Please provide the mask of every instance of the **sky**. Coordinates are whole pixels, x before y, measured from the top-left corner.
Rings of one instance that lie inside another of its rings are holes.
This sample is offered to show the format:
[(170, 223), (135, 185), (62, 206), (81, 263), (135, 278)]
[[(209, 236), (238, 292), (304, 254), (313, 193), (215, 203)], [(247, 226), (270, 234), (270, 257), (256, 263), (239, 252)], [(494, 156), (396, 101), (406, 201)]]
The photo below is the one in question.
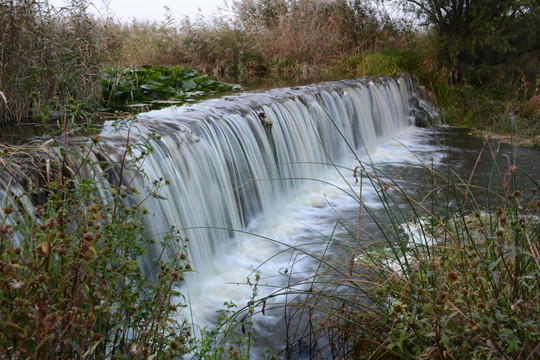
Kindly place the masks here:
[[(194, 18), (200, 15), (208, 17), (218, 13), (218, 8), (225, 8), (226, 4), (226, 0), (93, 0), (94, 8), (90, 8), (89, 11), (99, 16), (105, 17), (107, 13), (107, 4), (110, 12), (112, 12), (116, 18), (122, 21), (129, 21), (134, 18), (138, 20), (152, 20), (161, 21), (165, 20), (166, 11), (164, 7), (166, 6), (170, 9), (176, 20), (180, 20), (187, 16)], [(49, 0), (49, 3), (55, 7), (60, 7), (66, 3), (66, 0)]]

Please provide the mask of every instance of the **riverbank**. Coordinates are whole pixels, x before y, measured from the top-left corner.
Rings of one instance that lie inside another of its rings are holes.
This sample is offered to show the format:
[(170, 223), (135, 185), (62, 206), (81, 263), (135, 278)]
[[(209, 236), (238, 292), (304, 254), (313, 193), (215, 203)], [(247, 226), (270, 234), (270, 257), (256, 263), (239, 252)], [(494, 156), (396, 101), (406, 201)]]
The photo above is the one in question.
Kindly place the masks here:
[(515, 136), (503, 134), (498, 134), (489, 132), (487, 133), (477, 130), (473, 130), (471, 133), (477, 136), (482, 137), (488, 139), (493, 139), (503, 143), (510, 144), (516, 146), (531, 148), (536, 148), (540, 147), (540, 135), (521, 136)]

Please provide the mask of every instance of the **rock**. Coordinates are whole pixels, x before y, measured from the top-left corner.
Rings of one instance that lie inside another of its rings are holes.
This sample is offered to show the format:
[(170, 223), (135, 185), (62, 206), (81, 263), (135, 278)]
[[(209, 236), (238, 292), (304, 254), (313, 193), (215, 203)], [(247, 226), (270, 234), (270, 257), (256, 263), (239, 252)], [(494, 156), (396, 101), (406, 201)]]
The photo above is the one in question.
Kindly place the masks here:
[(272, 121), (268, 118), (264, 112), (260, 112), (258, 115), (261, 122), (264, 126), (271, 127), (272, 125)]
[(409, 98), (410, 114), (413, 117), (415, 126), (424, 128), (429, 126), (430, 122), (437, 114), (437, 112), (431, 104), (427, 101), (423, 100), (423, 96), (429, 96), (429, 91), (425, 87), (419, 86), (417, 90), (418, 94), (411, 94)]

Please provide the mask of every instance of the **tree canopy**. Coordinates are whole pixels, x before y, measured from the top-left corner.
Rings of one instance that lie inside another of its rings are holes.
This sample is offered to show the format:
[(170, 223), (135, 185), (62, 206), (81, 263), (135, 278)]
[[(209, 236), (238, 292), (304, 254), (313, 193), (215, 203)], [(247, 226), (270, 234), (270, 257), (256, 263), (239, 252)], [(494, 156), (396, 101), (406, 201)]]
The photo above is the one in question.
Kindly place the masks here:
[(405, 10), (416, 14), (421, 21), (435, 32), (443, 56), (453, 69), (452, 74), (454, 81), (459, 81), (461, 76), (460, 69), (465, 64), (475, 64), (479, 62), (498, 63), (505, 61), (510, 57), (532, 52), (538, 52), (540, 47), (540, 0), (394, 0), (403, 5)]

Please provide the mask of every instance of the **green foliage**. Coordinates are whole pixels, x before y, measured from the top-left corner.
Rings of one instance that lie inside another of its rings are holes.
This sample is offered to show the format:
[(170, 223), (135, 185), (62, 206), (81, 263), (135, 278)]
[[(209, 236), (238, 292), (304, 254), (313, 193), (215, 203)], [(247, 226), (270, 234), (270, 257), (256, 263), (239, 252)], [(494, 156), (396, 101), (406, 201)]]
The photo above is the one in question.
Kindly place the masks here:
[(538, 214), (538, 205), (535, 200), (530, 202), (517, 214), (515, 205), (522, 204), (520, 194), (509, 208), (500, 208), (494, 213), (463, 217), (457, 216), (443, 227), (435, 226), (432, 233), (429, 229), (424, 230), (426, 236), (436, 236), (434, 246), (410, 245), (408, 265), (399, 259), (398, 273), (388, 269), (387, 281), (373, 292), (375, 301), (380, 307), (386, 334), (386, 350), (393, 350), (409, 358), (444, 358), (445, 352), (455, 358), (467, 357), (481, 359), (493, 357), (507, 359), (524, 358), (532, 354), (540, 339), (540, 315), (538, 286), (539, 270), (536, 249), (530, 242), (537, 238)]
[(418, 73), (418, 60), (415, 54), (409, 51), (402, 51), (389, 49), (378, 52), (368, 51), (347, 57), (337, 66), (340, 71), (356, 76), (391, 76), (403, 73), (407, 73), (414, 74)]
[[(174, 228), (159, 244), (146, 237), (141, 222), (144, 210), (141, 206), (127, 206), (126, 200), (137, 190), (84, 177), (79, 172), (86, 168), (100, 169), (100, 164), (92, 162), (92, 149), (99, 146), (100, 138), (94, 137), (90, 147), (68, 148), (58, 144), (59, 156), (50, 161), (46, 177), (53, 176), (43, 188), (36, 188), (25, 193), (4, 198), (0, 233), (0, 358), (29, 358), (50, 359), (81, 358), (102, 359), (107, 358), (126, 359), (155, 357), (163, 359), (182, 355), (187, 352), (190, 335), (185, 323), (179, 315), (179, 309), (184, 306), (178, 287), (190, 265), (186, 261), (186, 245)], [(150, 260), (150, 272), (143, 271), (139, 260), (153, 247), (158, 249), (156, 257)], [(140, 162), (125, 161), (117, 165), (119, 171), (137, 170)], [(32, 197), (47, 199), (31, 211), (23, 205)], [(135, 148), (151, 150), (145, 143), (126, 144), (126, 153)], [(157, 181), (146, 189), (151, 196), (165, 183)], [(100, 192), (110, 193), (109, 202), (104, 204), (98, 196)]]
[(110, 68), (106, 69), (102, 80), (104, 101), (108, 104), (119, 105), (123, 105), (134, 102), (175, 99), (183, 101), (198, 97), (207, 96), (215, 93), (232, 89), (232, 85), (216, 81), (205, 74), (189, 69), (185, 69), (180, 66), (165, 67), (163, 66), (144, 66), (140, 69), (134, 69), (128, 68), (124, 69)]

